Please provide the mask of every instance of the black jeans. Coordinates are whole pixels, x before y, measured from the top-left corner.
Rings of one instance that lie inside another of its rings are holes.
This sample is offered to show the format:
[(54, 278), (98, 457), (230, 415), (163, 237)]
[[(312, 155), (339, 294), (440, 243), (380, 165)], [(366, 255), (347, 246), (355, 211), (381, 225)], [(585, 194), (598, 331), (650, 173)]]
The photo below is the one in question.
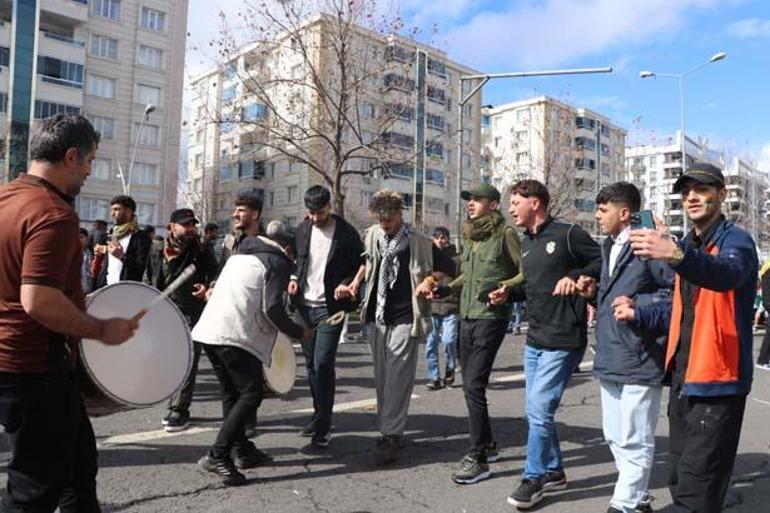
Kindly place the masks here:
[(470, 447), (468, 455), (486, 463), (486, 447), (494, 441), (487, 407), (486, 390), (495, 358), (506, 332), (507, 320), (484, 320), (460, 319), (459, 354), (461, 364), (463, 388), (469, 419)]
[(188, 414), (192, 401), (201, 353), (203, 346), (200, 342), (194, 342), (192, 366), (185, 382), (181, 390), (169, 399), (168, 410), (175, 411)]
[(8, 481), (6, 491), (0, 503), (0, 512), (52, 512), (59, 506), (61, 513), (94, 513), (100, 511), (96, 492), (97, 452), (93, 430), (79, 393), (75, 371), (69, 369), (43, 375), (0, 373), (0, 421), (7, 432), (12, 455), (7, 467)]
[(766, 325), (765, 332), (760, 348), (759, 353), (757, 359), (757, 363), (762, 364), (766, 364), (770, 363), (770, 314), (768, 314), (768, 318), (769, 324)]
[(739, 440), (745, 406), (746, 396), (692, 397), (678, 395), (679, 386), (673, 385), (671, 389), (669, 406), (670, 446), (670, 477), (669, 486), (674, 503), (673, 510), (679, 512), (716, 513), (720, 512), (728, 488)]
[(313, 307), (299, 306), (299, 315), (301, 322), (305, 327), (317, 329), (313, 340), (303, 344), (303, 351), (305, 356), (308, 379), (313, 399), (314, 413), (312, 421), (316, 433), (325, 434), (330, 432), (335, 393), (336, 377), (335, 371), (336, 355), (343, 323), (332, 326), (318, 323), (330, 316), (326, 307)]
[(263, 398), (263, 371), (262, 362), (250, 353), (237, 347), (225, 346), (209, 346), (206, 351), (210, 358), (217, 360), (214, 368), (220, 383), (222, 394), (224, 421), (222, 426), (210, 451), (210, 456), (219, 459), (229, 457), (231, 449), (249, 445), (249, 442), (245, 435), (245, 426), (253, 417)]

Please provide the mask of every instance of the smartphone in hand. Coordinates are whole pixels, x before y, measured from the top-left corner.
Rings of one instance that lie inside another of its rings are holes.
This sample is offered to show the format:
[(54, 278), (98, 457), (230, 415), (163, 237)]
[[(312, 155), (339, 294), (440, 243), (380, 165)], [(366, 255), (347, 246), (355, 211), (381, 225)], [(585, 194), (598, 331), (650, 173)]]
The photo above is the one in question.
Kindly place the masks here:
[(638, 212), (631, 215), (631, 230), (642, 229), (655, 229), (656, 227), (655, 223), (654, 216), (651, 210), (642, 210)]

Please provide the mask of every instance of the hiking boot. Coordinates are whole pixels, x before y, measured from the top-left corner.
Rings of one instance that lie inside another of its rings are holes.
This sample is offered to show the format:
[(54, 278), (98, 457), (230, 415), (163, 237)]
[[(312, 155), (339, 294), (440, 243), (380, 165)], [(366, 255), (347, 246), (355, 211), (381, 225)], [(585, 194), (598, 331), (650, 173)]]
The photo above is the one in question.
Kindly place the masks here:
[(549, 471), (547, 472), (543, 481), (543, 492), (546, 493), (567, 489), (567, 481), (565, 472), (562, 470), (560, 471)]
[(189, 412), (170, 411), (163, 420), (164, 430), (167, 432), (177, 432), (182, 431), (188, 428), (190, 424), (190, 416)]
[(507, 499), (508, 503), (520, 509), (528, 509), (539, 503), (543, 497), (543, 484), (538, 480), (523, 479), (520, 484)]
[(444, 384), (447, 388), (453, 385), (455, 381), (455, 374), (453, 370), (447, 370), (445, 375)]
[(493, 441), (485, 447), (486, 457), (486, 462), (491, 463), (498, 461), (500, 457), (500, 454), (497, 447), (497, 442)]
[(490, 477), (491, 472), (487, 463), (480, 462), (479, 460), (467, 454), (461, 461), (457, 469), (452, 475), (452, 479), (455, 483), (462, 484), (473, 484)]
[(378, 464), (381, 465), (386, 465), (395, 461), (402, 446), (399, 435), (385, 435), (377, 440), (373, 449), (373, 453)]
[(257, 448), (253, 443), (248, 444), (248, 445), (236, 447), (232, 450), (234, 464), (239, 469), (248, 469), (271, 463), (273, 461), (273, 457)]
[(429, 391), (435, 391), (441, 389), (443, 386), (441, 380), (437, 379), (436, 379), (429, 381), (426, 387)]
[(198, 467), (205, 471), (217, 474), (221, 477), (224, 485), (229, 486), (238, 486), (246, 483), (246, 479), (244, 475), (238, 471), (233, 462), (230, 458), (225, 458), (219, 459), (206, 455), (201, 458), (198, 462)]
[(312, 447), (319, 448), (325, 448), (330, 445), (331, 437), (330, 433), (322, 434), (317, 433), (313, 435), (310, 443)]

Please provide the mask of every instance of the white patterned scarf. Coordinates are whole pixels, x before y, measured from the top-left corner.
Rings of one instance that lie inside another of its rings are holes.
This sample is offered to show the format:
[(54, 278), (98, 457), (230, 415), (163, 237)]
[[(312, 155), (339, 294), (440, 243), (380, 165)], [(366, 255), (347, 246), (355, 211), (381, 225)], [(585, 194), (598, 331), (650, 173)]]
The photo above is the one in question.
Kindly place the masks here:
[(400, 228), (396, 235), (391, 238), (387, 237), (383, 231), (380, 231), (378, 240), (380, 255), (380, 264), (377, 293), (376, 313), (375, 319), (378, 324), (384, 325), (385, 304), (388, 290), (393, 288), (397, 280), (400, 264), (398, 254), (408, 246), (408, 226), (404, 223)]

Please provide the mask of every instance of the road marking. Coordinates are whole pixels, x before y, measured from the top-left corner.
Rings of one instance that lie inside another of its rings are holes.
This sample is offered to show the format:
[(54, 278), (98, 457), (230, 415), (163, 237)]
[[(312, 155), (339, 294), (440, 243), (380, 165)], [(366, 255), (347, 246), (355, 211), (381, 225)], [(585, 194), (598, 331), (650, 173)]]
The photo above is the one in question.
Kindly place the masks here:
[[(525, 381), (525, 373), (522, 372), (506, 376), (504, 376), (492, 379), (491, 381), (495, 383), (512, 383)], [(587, 361), (580, 364), (580, 371), (587, 371), (593, 368), (593, 361)]]

